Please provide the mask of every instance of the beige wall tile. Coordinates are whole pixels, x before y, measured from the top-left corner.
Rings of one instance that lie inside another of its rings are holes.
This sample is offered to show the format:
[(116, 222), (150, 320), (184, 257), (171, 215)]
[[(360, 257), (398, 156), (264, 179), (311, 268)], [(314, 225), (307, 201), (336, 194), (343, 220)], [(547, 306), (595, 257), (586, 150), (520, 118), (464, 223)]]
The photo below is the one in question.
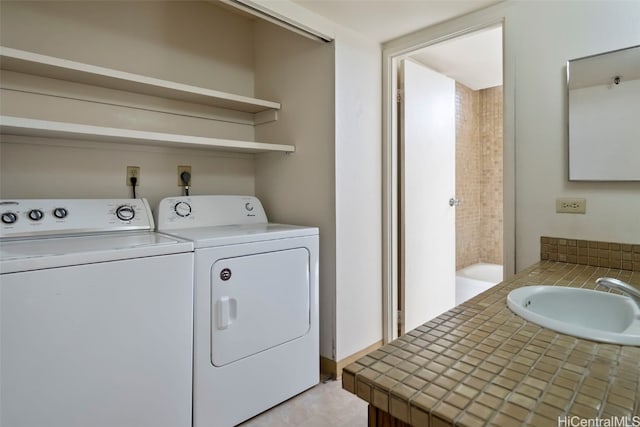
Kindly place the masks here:
[[(636, 271), (640, 271), (640, 256), (632, 252), (636, 246), (640, 249), (640, 245), (631, 245), (612, 242), (601, 242), (581, 240), (569, 240), (544, 236), (540, 238), (540, 260), (552, 260), (617, 269)], [(574, 247), (577, 247), (577, 256), (573, 255), (574, 251)], [(573, 254), (568, 256), (563, 256), (563, 252)]]
[(502, 86), (477, 91), (456, 82), (456, 196), (462, 203), (456, 209), (456, 270), (475, 263), (484, 262), (502, 264), (503, 247), (502, 182)]

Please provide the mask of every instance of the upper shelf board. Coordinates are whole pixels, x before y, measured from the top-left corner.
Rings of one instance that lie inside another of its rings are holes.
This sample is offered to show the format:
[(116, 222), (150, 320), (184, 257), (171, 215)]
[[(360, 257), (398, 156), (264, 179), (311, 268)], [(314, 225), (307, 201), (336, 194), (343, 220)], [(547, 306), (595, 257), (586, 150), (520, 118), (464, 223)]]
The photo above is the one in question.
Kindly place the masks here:
[(233, 94), (223, 92), (121, 71), (82, 63), (7, 47), (0, 46), (0, 67), (5, 70), (97, 86), (207, 105), (239, 111), (253, 113), (282, 108), (280, 103)]
[(144, 144), (160, 146), (185, 147), (249, 153), (255, 153), (278, 152), (291, 153), (295, 151), (295, 146), (291, 145), (264, 143), (257, 142), (203, 137), (117, 128), (51, 121), (9, 116), (0, 116), (0, 133), (6, 135), (32, 136), (50, 138), (99, 141), (119, 143), (125, 143)]

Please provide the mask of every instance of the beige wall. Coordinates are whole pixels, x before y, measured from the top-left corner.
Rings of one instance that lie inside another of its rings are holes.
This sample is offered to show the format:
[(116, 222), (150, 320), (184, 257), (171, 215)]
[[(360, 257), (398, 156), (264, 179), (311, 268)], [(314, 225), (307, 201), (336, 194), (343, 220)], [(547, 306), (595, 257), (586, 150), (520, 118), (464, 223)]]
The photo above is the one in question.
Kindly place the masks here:
[[(324, 176), (334, 186), (335, 198), (335, 289), (320, 291), (336, 293), (331, 306), (321, 309), (333, 311), (335, 332), (332, 338), (333, 360), (344, 361), (349, 356), (380, 341), (382, 334), (382, 297), (381, 292), (382, 271), (380, 266), (382, 243), (381, 228), (381, 162), (380, 107), (381, 92), (380, 45), (348, 29), (328, 20), (291, 1), (279, 0), (253, 0), (256, 4), (334, 38), (335, 67), (331, 72), (335, 79), (334, 95), (335, 139), (335, 154), (334, 177)], [(309, 97), (308, 103), (313, 103), (313, 99)]]
[[(568, 182), (567, 99), (565, 75), (567, 60), (640, 44), (640, 1), (598, 1), (582, 2), (562, 1), (557, 2), (517, 2), (506, 26), (507, 54), (514, 58), (517, 75), (515, 96), (516, 188), (517, 211), (516, 222), (516, 252), (518, 269), (522, 269), (539, 259), (540, 236), (640, 244), (640, 182)], [(559, 214), (555, 213), (555, 200), (559, 197), (582, 197), (587, 199), (587, 213), (583, 215)]]
[[(380, 46), (291, 2), (278, 0), (267, 7), (337, 38), (333, 46), (288, 40), (278, 46), (261, 39), (262, 34), (274, 41), (276, 36), (254, 28), (255, 21), (217, 8), (209, 2), (21, 2), (0, 1), (0, 39), (7, 46), (244, 95), (268, 97), (284, 102), (277, 142), (296, 144), (298, 151), (292, 155), (236, 155), (213, 152), (84, 142), (52, 141), (2, 137), (1, 152), (0, 197), (126, 197), (131, 189), (125, 186), (125, 165), (141, 165), (140, 195), (149, 198), (153, 206), (162, 197), (180, 193), (176, 183), (176, 164), (193, 165), (192, 194), (256, 194), (263, 198), (271, 220), (318, 225), (321, 229), (323, 313), (323, 354), (338, 361), (382, 339), (381, 308), (380, 117)], [(28, 113), (41, 118), (81, 120), (89, 124), (107, 125), (163, 131), (167, 128), (226, 136), (254, 136), (254, 128), (209, 120), (218, 116), (218, 111), (180, 104), (162, 105), (162, 111), (189, 110), (189, 117), (179, 118), (148, 110), (162, 104), (158, 99), (86, 87), (39, 81), (47, 90), (79, 94), (85, 98), (81, 103), (38, 97), (39, 108)], [(299, 56), (291, 69), (285, 61), (278, 65), (285, 74), (266, 77), (273, 80), (272, 89), (257, 73), (268, 61), (311, 46), (315, 53)], [(33, 105), (24, 95), (10, 107), (17, 114)], [(127, 109), (92, 104), (94, 100), (122, 103)], [(255, 133), (268, 138), (271, 126), (262, 124)], [(315, 62), (314, 55), (331, 59), (329, 63)], [(283, 91), (289, 79), (296, 90)], [(265, 51), (254, 48), (254, 44), (271, 47)]]
[(456, 209), (456, 270), (478, 262), (502, 264), (503, 247), (502, 238), (503, 228), (502, 187), (502, 88), (498, 87), (475, 91), (458, 82), (456, 86), (456, 197), (462, 202)]
[[(2, 1), (0, 5), (0, 40), (6, 46), (175, 81), (246, 95), (253, 95), (254, 83), (253, 21), (202, 2), (26, 2)], [(34, 198), (131, 197), (131, 187), (126, 186), (125, 173), (127, 165), (141, 166), (141, 177), (137, 195), (148, 199), (153, 207), (164, 197), (182, 194), (177, 184), (177, 165), (192, 165), (192, 194), (255, 194), (254, 156), (201, 150), (151, 147), (87, 141), (73, 141), (7, 136), (3, 134), (1, 148), (0, 196), (4, 198)], [(2, 72), (2, 114), (41, 119), (164, 132), (228, 138), (254, 139), (254, 127), (243, 123), (243, 114), (225, 112), (215, 108), (10, 72)]]
[(2, 45), (110, 68), (249, 96), (253, 96), (253, 21), (222, 9), (209, 2), (187, 1), (22, 1), (3, 0), (0, 4), (0, 36)]
[(192, 165), (192, 194), (254, 194), (254, 162), (251, 156), (227, 156), (208, 151), (123, 145), (85, 141), (55, 141), (40, 139), (3, 136), (3, 141), (0, 145), (0, 197), (6, 198), (131, 198), (131, 187), (126, 186), (126, 166), (140, 166), (141, 178), (136, 196), (146, 198), (154, 209), (162, 198), (183, 194), (177, 184), (177, 165)]
[(336, 258), (335, 183), (334, 100), (333, 45), (298, 37), (292, 40), (288, 31), (265, 23), (257, 23), (256, 28), (256, 95), (269, 99), (283, 99), (282, 108), (278, 113), (278, 121), (261, 125), (256, 128), (256, 137), (260, 140), (285, 140), (296, 145), (296, 152), (289, 155), (279, 153), (260, 155), (256, 160), (256, 194), (264, 203), (270, 221), (320, 227), (320, 283), (319, 287), (320, 337), (320, 351), (322, 356), (332, 359), (332, 343), (335, 337), (335, 270)]
[[(468, 30), (504, 21), (504, 149), (505, 257), (506, 273), (517, 272), (539, 260), (540, 236), (558, 236), (575, 239), (629, 243), (640, 243), (640, 182), (568, 182), (566, 64), (568, 60), (640, 44), (640, 1), (509, 1), (419, 31), (384, 44), (387, 52), (401, 51)], [(555, 213), (555, 200), (559, 197), (583, 197), (587, 199), (587, 213), (583, 215), (559, 214)]]

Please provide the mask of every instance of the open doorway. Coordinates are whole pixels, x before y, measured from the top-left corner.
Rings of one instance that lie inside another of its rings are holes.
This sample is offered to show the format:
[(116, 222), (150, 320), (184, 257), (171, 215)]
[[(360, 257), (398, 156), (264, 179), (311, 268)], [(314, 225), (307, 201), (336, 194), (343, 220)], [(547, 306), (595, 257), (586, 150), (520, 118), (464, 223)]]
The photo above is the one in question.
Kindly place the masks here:
[(401, 335), (502, 280), (504, 263), (503, 154), (502, 24), (488, 27), (405, 53), (395, 58), (397, 93), (397, 216), (398, 220), (397, 237), (398, 271), (397, 284), (397, 313), (390, 314), (397, 320), (397, 334)]

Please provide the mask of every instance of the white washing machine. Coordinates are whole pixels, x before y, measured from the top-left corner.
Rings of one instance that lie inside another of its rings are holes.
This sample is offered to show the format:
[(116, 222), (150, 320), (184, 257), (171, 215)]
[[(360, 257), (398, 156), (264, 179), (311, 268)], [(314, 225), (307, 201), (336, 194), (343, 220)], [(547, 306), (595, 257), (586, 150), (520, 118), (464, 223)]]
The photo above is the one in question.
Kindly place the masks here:
[(192, 422), (192, 359), (193, 243), (154, 232), (154, 222), (146, 200), (0, 200), (0, 426), (8, 427), (190, 427)]
[(194, 241), (195, 248), (194, 361), (194, 427), (223, 427), (235, 425), (317, 384), (319, 380), (318, 281), (318, 228), (269, 223), (260, 201), (256, 197), (234, 196), (193, 196), (168, 198), (161, 201), (157, 214), (158, 230)]

